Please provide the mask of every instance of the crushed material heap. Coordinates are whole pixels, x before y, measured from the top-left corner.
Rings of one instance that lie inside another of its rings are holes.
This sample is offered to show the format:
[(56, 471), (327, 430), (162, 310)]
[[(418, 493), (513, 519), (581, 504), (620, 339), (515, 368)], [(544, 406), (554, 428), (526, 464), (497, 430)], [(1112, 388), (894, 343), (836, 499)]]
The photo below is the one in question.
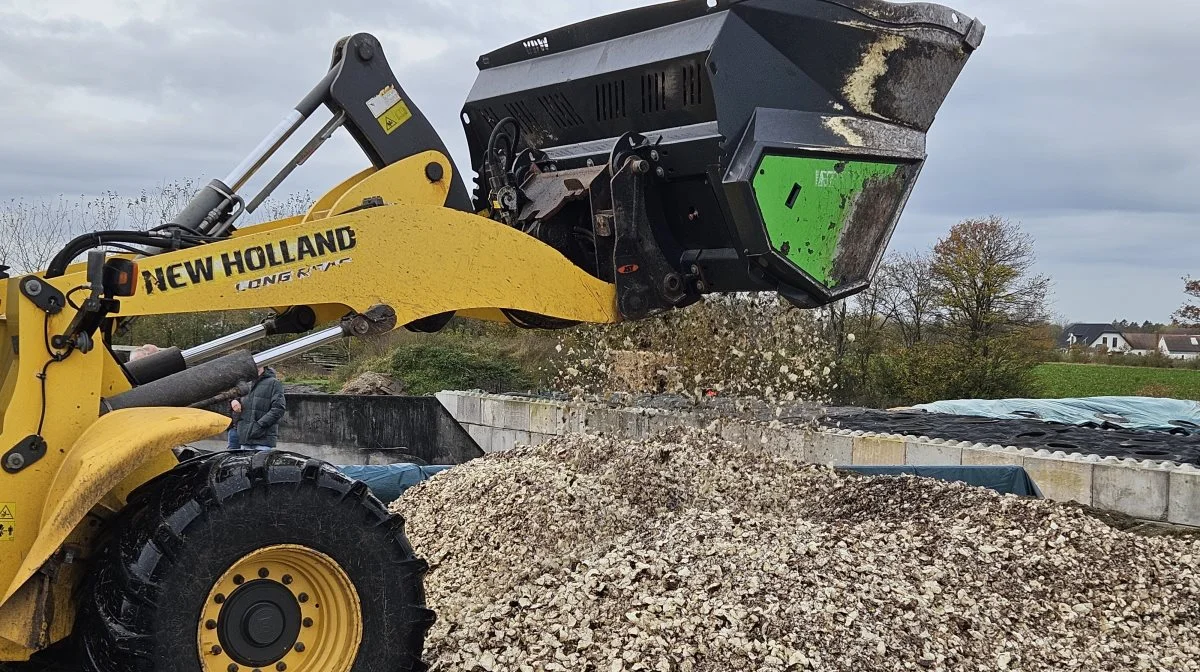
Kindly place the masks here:
[(393, 508), (407, 517), (412, 542), (433, 567), (427, 578), (428, 603), (440, 614), (425, 655), (433, 670), (725, 671), (730, 670), (1021, 670), (1200, 670), (1200, 542), (1144, 538), (1115, 530), (1073, 508), (915, 478), (869, 479), (780, 459), (702, 433), (678, 430), (641, 444), (578, 435), (484, 459), (448, 472), (408, 492)]

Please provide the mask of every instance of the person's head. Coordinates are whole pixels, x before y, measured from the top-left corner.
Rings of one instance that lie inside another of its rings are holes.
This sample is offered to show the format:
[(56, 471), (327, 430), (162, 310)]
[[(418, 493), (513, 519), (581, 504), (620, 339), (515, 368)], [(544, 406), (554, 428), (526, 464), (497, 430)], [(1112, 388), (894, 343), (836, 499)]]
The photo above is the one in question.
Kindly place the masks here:
[(265, 373), (265, 367), (259, 365), (258, 370), (258, 375), (261, 376)]

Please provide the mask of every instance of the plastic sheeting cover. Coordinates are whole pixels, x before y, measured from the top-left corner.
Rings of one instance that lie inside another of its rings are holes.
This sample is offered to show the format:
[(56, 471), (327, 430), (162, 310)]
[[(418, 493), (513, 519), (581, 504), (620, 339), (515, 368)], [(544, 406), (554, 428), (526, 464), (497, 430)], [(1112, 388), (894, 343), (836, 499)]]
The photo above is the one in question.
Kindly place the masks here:
[[(929, 478), (950, 482), (962, 482), (972, 486), (992, 489), (1000, 493), (1041, 498), (1042, 494), (1034, 482), (1021, 466), (979, 466), (915, 467), (899, 466), (895, 467), (852, 467), (845, 470), (867, 476), (893, 476), (910, 475), (922, 478)], [(409, 464), (379, 466), (350, 466), (338, 467), (348, 477), (365, 482), (382, 502), (391, 502), (400, 498), (405, 491), (453, 467), (445, 466), (422, 466)]]
[(350, 478), (364, 482), (368, 485), (377, 498), (386, 503), (395, 501), (407, 490), (451, 468), (447, 466), (423, 466), (412, 464), (397, 464), (393, 465), (369, 466), (342, 466), (337, 469)]
[(995, 401), (973, 400), (944, 401), (914, 407), (932, 413), (1005, 419), (1032, 419), (1077, 426), (1111, 429), (1125, 429), (1200, 434), (1200, 403), (1182, 400), (1130, 397), (1099, 397), (1093, 398), (1050, 400), (1003, 400)]
[(1043, 495), (1039, 488), (1023, 467), (1015, 466), (948, 466), (942, 467), (880, 466), (878, 467), (849, 467), (844, 470), (867, 476), (881, 477), (909, 475), (921, 478), (928, 478), (948, 482), (961, 482), (971, 486), (991, 489), (1003, 495), (1014, 495), (1042, 499)]

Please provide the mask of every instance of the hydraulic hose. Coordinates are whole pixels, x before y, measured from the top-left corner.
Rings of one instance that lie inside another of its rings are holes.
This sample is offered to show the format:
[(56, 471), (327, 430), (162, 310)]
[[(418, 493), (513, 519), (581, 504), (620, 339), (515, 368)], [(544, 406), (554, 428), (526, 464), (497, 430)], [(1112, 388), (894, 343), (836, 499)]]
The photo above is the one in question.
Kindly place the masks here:
[(114, 245), (140, 245), (171, 249), (179, 249), (200, 244), (207, 241), (203, 237), (175, 234), (166, 236), (136, 231), (112, 231), (108, 232), (94, 232), (81, 235), (69, 242), (51, 261), (46, 272), (46, 278), (55, 278), (63, 276), (71, 263), (83, 253), (99, 247)]

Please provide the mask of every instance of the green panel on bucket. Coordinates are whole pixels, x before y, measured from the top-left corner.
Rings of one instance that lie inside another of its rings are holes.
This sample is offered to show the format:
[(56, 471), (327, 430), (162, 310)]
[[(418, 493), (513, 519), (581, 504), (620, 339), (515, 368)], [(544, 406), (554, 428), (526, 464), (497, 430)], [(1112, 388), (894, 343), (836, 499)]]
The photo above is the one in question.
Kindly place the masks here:
[(900, 166), (893, 163), (836, 160), (804, 157), (768, 155), (763, 158), (753, 183), (753, 187), (771, 247), (826, 287), (833, 288), (838, 283), (832, 276), (839, 240), (857, 198), (871, 180), (892, 178)]

